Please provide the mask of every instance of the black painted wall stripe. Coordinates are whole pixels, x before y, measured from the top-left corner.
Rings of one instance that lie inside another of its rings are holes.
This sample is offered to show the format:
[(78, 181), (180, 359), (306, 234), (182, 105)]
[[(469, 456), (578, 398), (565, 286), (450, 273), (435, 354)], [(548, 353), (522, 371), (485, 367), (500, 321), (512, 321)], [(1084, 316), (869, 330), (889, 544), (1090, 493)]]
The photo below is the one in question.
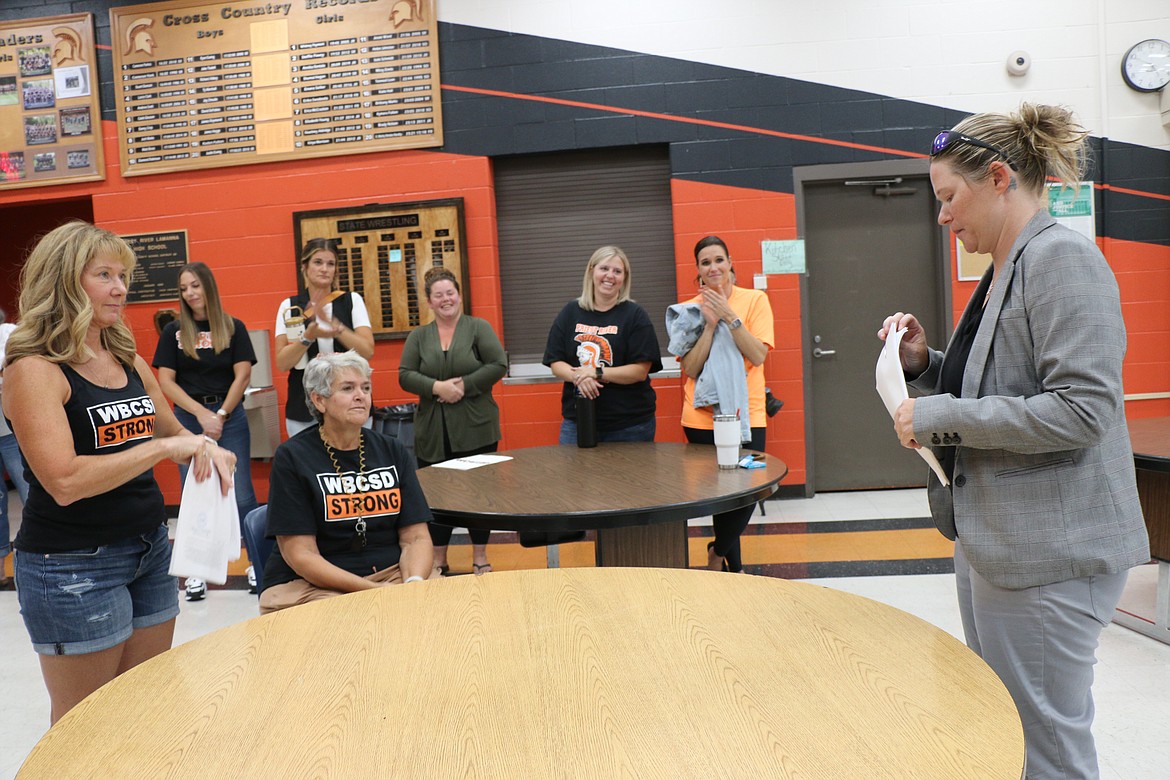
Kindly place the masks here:
[[(905, 150), (881, 147), (841, 140), (789, 133), (765, 128), (745, 126), (694, 117), (681, 116), (638, 110), (622, 107), (583, 102), (538, 95), (529, 95), (477, 88), (442, 84), (443, 90), (509, 99), (531, 101), (625, 116), (643, 117), (680, 123), (698, 125), (732, 131), (787, 139), (796, 141), (842, 147), (880, 153), (885, 155), (921, 159), (929, 155)], [(1170, 196), (1107, 184), (1094, 183), (1094, 188), (1129, 195), (1170, 201)]]
[(753, 127), (700, 118), (645, 111), (614, 106), (576, 101), (537, 95), (529, 95), (492, 90), (443, 84), (444, 90), (521, 100), (526, 100), (630, 116), (636, 116), (768, 136), (806, 142), (830, 145), (913, 158), (924, 158), (929, 155), (897, 149), (893, 149), (848, 141), (790, 133), (758, 127)]

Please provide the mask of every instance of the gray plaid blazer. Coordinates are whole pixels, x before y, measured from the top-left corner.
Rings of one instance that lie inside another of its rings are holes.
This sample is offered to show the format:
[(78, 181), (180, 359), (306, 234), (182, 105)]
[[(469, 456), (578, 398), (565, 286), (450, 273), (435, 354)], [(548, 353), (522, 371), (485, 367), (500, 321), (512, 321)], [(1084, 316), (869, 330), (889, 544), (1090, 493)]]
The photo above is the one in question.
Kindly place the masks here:
[[(1040, 212), (1028, 223), (1016, 241), (987, 302), (965, 368), (961, 398), (938, 390), (945, 353), (931, 349), (928, 369), (909, 383), (926, 396), (916, 400), (913, 424), (916, 439), (940, 452), (943, 441), (957, 448), (952, 486), (945, 488), (931, 472), (928, 490), (934, 523), (946, 537), (959, 540), (973, 569), (1000, 588), (1025, 588), (1095, 574), (1113, 573), (1149, 561), (1149, 545), (1138, 496), (1123, 401), (1122, 368), (1127, 339), (1116, 278), (1095, 244)], [(962, 316), (964, 322), (980, 307), (992, 273), (989, 268)]]

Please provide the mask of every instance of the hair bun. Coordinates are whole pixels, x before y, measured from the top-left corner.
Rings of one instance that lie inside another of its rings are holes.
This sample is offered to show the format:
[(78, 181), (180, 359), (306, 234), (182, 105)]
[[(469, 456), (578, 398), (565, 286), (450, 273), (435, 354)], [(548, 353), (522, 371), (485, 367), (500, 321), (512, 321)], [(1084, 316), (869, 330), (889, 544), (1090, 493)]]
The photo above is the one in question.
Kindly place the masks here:
[(1086, 174), (1089, 162), (1089, 149), (1085, 139), (1090, 133), (1079, 124), (1073, 111), (1065, 106), (1038, 104), (1023, 102), (1016, 113), (1010, 116), (1019, 129), (1020, 143), (1031, 157), (1040, 163), (1039, 169), (1045, 179), (1055, 178), (1067, 186), (1076, 186)]
[(442, 266), (433, 266), (427, 270), (424, 276), (424, 284), (429, 285), (441, 280), (449, 280), (456, 283), (456, 278), (452, 271)]

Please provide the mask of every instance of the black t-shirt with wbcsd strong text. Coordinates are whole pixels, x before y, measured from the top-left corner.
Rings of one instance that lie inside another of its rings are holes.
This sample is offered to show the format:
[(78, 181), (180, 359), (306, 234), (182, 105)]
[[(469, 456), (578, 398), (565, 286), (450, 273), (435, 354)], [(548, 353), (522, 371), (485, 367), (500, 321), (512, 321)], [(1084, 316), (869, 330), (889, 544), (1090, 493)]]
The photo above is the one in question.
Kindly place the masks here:
[[(365, 470), (360, 472), (358, 450), (334, 450), (340, 475), (321, 440), (316, 425), (291, 438), (276, 450), (271, 470), (267, 536), (314, 535), (321, 555), (332, 564), (359, 576), (366, 576), (398, 563), (401, 552), (398, 536), (401, 527), (434, 520), (417, 478), (414, 462), (406, 448), (397, 440), (374, 431), (362, 430), (365, 452)], [(281, 556), (278, 546), (264, 566), (264, 588), (300, 578)], [(363, 516), (367, 524), (365, 548), (355, 546), (357, 520)]]

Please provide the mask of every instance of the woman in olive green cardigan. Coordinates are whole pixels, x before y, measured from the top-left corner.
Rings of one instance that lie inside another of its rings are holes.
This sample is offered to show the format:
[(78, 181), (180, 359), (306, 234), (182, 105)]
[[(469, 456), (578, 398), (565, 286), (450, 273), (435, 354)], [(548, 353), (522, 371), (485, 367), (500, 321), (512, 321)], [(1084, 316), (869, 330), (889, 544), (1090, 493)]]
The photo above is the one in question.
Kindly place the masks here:
[[(503, 347), (487, 321), (462, 313), (462, 303), (458, 282), (448, 269), (431, 268), (424, 279), (427, 303), (434, 316), (432, 322), (412, 331), (405, 344), (399, 370), (400, 386), (419, 396), (419, 408), (415, 417), (415, 450), (419, 468), (449, 459), (496, 451), (501, 434), (499, 409), (491, 394), (491, 388), (506, 374), (507, 364)], [(445, 576), (449, 570), (446, 553), (453, 528), (430, 523), (430, 531), (434, 548), (434, 564)], [(473, 568), (476, 576), (492, 570), (485, 551), (491, 531), (473, 528), (470, 532), (473, 545)]]

